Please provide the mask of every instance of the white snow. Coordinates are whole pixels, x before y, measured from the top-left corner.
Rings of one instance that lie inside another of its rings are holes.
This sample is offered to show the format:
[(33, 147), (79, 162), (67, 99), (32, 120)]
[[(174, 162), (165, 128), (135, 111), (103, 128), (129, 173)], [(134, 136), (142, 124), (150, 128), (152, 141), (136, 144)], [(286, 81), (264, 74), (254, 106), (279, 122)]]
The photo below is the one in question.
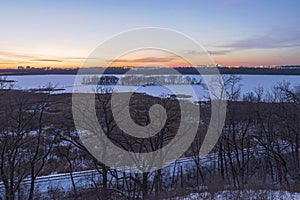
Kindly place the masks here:
[(254, 200), (258, 199), (275, 200), (296, 200), (300, 199), (300, 193), (298, 192), (293, 192), (278, 190), (235, 190), (229, 191), (231, 190), (224, 190), (226, 191), (222, 191), (214, 193), (205, 192), (197, 193), (192, 193), (186, 196), (173, 198), (175, 200), (189, 200), (210, 199), (217, 200), (232, 199), (243, 199)]
[[(58, 89), (64, 89), (64, 91), (57, 91), (59, 92), (72, 93), (74, 88), (74, 82), (77, 75), (15, 75), (13, 76), (8, 76), (7, 79), (16, 81), (14, 84), (16, 89), (34, 89), (43, 87), (47, 87), (50, 84)], [(241, 87), (241, 94), (245, 94), (252, 91), (253, 92), (259, 87), (263, 88), (265, 92), (269, 91), (279, 82), (285, 81), (289, 82), (293, 85), (300, 84), (300, 76), (292, 75), (239, 75), (242, 79), (240, 83)], [(146, 93), (153, 96), (167, 96), (171, 94), (181, 94), (185, 95), (192, 96), (188, 89), (191, 86), (187, 85), (168, 85), (168, 88), (161, 86), (145, 86), (147, 87), (140, 86), (137, 90), (137, 87), (133, 86), (129, 86), (119, 85), (116, 91), (119, 92), (135, 92)], [(200, 85), (192, 85), (192, 88), (196, 91), (197, 96), (190, 100), (194, 101), (196, 98), (201, 99), (205, 96), (207, 96), (207, 94)], [(201, 79), (199, 75), (183, 75), (186, 77), (188, 76), (197, 80)], [(79, 75), (79, 79), (83, 79), (83, 77), (88, 76), (95, 76), (93, 75)], [(120, 77), (125, 75), (114, 75), (112, 76)], [(111, 85), (106, 87), (112, 87)]]

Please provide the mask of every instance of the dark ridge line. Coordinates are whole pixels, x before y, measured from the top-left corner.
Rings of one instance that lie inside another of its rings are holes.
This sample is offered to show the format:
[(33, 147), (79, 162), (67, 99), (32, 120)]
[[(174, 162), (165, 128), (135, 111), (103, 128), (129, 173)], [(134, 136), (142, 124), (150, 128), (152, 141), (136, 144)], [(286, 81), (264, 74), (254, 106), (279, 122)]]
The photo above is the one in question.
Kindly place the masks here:
[[(238, 74), (243, 75), (241, 74), (252, 75), (300, 75), (300, 66), (284, 66), (286, 67), (274, 68), (254, 68), (244, 67), (236, 68), (218, 67), (221, 74)], [(20, 70), (16, 69), (0, 69), (0, 76), (21, 75), (56, 75), (54, 74), (68, 75), (77, 74), (79, 70), (78, 68), (70, 69), (48, 69), (46, 70), (42, 68), (34, 68), (32, 69), (24, 69)], [(101, 73), (106, 74), (124, 74), (129, 71), (130, 68), (121, 68), (114, 67), (112, 68), (84, 68), (80, 69), (80, 73), (85, 74), (97, 74)], [(154, 74), (152, 75), (159, 74), (171, 74), (168, 68), (131, 68), (132, 69), (129, 74), (140, 74), (144, 75), (148, 74), (149, 75)], [(177, 68), (173, 68), (177, 71), (182, 74), (199, 74), (196, 68), (190, 67), (179, 67)], [(212, 74), (213, 70), (208, 67), (202, 68), (203, 74)]]

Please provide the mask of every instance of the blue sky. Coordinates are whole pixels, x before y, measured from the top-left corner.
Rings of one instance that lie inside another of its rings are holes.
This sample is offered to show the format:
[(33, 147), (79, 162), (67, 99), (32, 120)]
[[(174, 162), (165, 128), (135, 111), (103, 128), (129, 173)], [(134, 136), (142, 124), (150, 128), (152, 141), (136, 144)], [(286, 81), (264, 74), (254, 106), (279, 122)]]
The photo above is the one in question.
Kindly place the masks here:
[(0, 34), (0, 67), (12, 67), (20, 65), (46, 66), (80, 66), (86, 57), (102, 42), (111, 36), (130, 29), (142, 27), (159, 27), (177, 30), (193, 38), (207, 49), (216, 63), (227, 65), (267, 65), (300, 64), (300, 11), (300, 1), (281, 1), (277, 0), (267, 1), (256, 0), (252, 1), (233, 0), (199, 1), (168, 1), (164, 0), (158, 1), (147, 1), (143, 0), (135, 1), (96, 1), (92, 0), (80, 1), (63, 0), (59, 1), (48, 1), (44, 0), (36, 1), (1, 1), (0, 14), (1, 29)]

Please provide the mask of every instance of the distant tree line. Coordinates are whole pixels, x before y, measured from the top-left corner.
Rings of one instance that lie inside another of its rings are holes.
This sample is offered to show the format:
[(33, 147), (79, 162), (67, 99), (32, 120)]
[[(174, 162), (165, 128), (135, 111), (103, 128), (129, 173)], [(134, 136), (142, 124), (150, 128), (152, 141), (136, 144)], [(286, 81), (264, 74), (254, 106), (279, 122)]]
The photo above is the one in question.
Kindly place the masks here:
[[(238, 68), (217, 67), (221, 74), (233, 74), (237, 75), (244, 74), (250, 74), (275, 75), (273, 74), (282, 75), (300, 75), (300, 66), (296, 65), (294, 66), (282, 66), (274, 68), (267, 67), (252, 68), (254, 67), (241, 66)], [(129, 67), (107, 67), (109, 68), (101, 67), (92, 67), (90, 68), (81, 68), (80, 73), (88, 75), (91, 74), (126, 74), (135, 74), (148, 75), (155, 74), (159, 75), (164, 74), (174, 74), (174, 72), (170, 72), (170, 68), (139, 68), (139, 70), (135, 70), (135, 68)], [(16, 69), (0, 69), (0, 73), (3, 75), (29, 75), (52, 74), (72, 74), (76, 75), (80, 68), (70, 68), (66, 69), (60, 68), (31, 68), (22, 70)], [(192, 74), (199, 74), (198, 67), (178, 67), (173, 68), (178, 72), (185, 75)], [(211, 67), (199, 67), (207, 74), (216, 72), (213, 70), (211, 70)], [(133, 69), (133, 71), (129, 70)]]
[(197, 78), (188, 76), (184, 77), (176, 75), (146, 76), (127, 75), (117, 78), (119, 77), (109, 75), (99, 76), (93, 75), (95, 76), (84, 76), (82, 79), (82, 84), (89, 85), (116, 85), (119, 80), (119, 84), (123, 85), (127, 85), (140, 86), (153, 84), (154, 85), (184, 84), (196, 84), (201, 85), (202, 83), (200, 76)]

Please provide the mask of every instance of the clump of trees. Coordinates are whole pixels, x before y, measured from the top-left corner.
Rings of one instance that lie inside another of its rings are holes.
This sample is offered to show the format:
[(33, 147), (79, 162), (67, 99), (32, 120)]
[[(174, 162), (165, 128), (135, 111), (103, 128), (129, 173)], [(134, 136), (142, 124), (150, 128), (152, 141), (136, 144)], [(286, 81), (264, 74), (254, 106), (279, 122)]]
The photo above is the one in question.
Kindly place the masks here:
[(157, 85), (176, 84), (174, 85), (181, 84), (195, 84), (200, 85), (202, 84), (202, 80), (199, 75), (199, 77), (198, 78), (187, 76), (185, 77), (176, 75), (154, 76), (129, 75), (118, 77), (110, 75), (99, 76), (93, 75), (95, 76), (84, 76), (82, 79), (82, 84), (89, 85), (116, 85), (119, 80), (121, 85), (130, 85), (134, 86), (149, 85), (153, 84)]

